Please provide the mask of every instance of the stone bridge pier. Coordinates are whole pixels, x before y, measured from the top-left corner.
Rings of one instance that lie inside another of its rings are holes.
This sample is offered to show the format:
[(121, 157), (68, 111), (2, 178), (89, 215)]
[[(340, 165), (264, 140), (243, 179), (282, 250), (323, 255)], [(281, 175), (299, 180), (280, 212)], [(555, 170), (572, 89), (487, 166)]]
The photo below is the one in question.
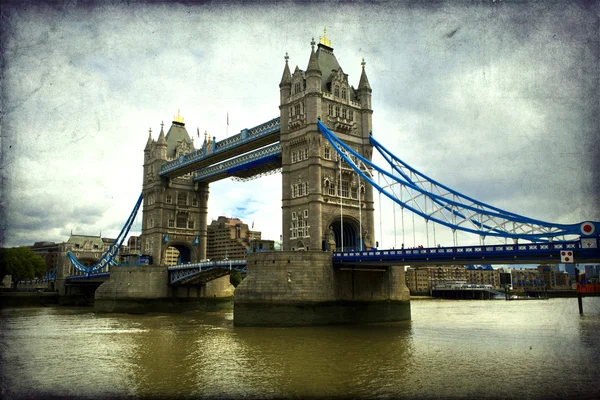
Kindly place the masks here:
[(285, 251), (281, 252), (253, 253), (247, 257), (247, 276), (236, 289), (234, 296), (234, 326), (289, 326), (402, 321), (410, 319), (410, 295), (405, 283), (404, 266), (368, 267), (337, 267), (332, 265), (331, 253), (320, 251)]

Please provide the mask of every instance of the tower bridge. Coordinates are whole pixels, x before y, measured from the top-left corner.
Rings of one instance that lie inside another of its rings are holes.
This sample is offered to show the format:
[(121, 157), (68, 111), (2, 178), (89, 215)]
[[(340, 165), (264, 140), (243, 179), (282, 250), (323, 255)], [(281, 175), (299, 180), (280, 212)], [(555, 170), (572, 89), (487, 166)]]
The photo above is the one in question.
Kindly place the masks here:
[[(166, 285), (190, 287), (221, 279), (226, 272), (227, 265), (201, 263), (206, 257), (209, 183), (230, 177), (248, 179), (280, 169), (282, 181), (282, 251), (251, 254), (235, 268), (244, 268), (248, 275), (236, 290), (234, 322), (239, 325), (301, 324), (368, 321), (392, 321), (410, 318), (409, 292), (405, 285), (404, 266), (417, 263), (471, 263), (475, 260), (506, 263), (559, 262), (564, 249), (589, 262), (600, 262), (598, 239), (600, 223), (592, 221), (573, 224), (559, 224), (537, 220), (485, 204), (437, 182), (408, 165), (373, 138), (371, 91), (364, 59), (357, 87), (353, 86), (336, 58), (331, 42), (324, 34), (317, 44), (313, 39), (306, 69), (290, 69), (287, 52), (279, 87), (280, 93), (279, 116), (220, 141), (206, 134), (200, 147), (196, 150), (179, 112), (166, 132), (163, 123), (156, 141), (151, 130), (144, 151), (142, 194), (136, 207), (142, 209), (141, 250), (158, 266), (163, 265), (167, 249), (172, 246), (179, 250), (183, 265), (154, 274)], [(451, 229), (454, 237), (459, 230), (475, 235), (482, 241), (480, 246), (457, 246), (423, 249), (376, 249), (374, 233), (374, 190), (428, 223)], [(121, 234), (110, 254), (87, 272), (104, 272), (123, 239)], [(491, 247), (483, 243), (487, 236), (513, 242)], [(373, 151), (383, 156), (385, 166), (372, 162)], [(127, 233), (138, 209), (134, 210), (122, 232)], [(165, 293), (153, 283), (154, 293)], [(108, 286), (100, 291), (109, 297)], [(120, 273), (121, 279), (133, 279)], [(117, 290), (114, 281), (110, 290)]]

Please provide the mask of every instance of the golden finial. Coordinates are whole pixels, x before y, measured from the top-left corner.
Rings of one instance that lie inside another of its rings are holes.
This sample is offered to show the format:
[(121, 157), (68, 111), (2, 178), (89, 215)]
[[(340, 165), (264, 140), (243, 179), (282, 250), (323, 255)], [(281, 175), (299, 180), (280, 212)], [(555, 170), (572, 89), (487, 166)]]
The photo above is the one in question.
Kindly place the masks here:
[(363, 57), (361, 64), (363, 69), (365, 68), (366, 63)]
[(324, 33), (323, 37), (320, 37), (319, 43), (329, 47), (331, 47), (331, 40), (327, 39), (326, 32), (326, 28), (324, 28)]
[(311, 46), (314, 50), (315, 43), (316, 45), (314, 38), (315, 37), (313, 37), (310, 44), (311, 44)]
[(180, 114), (180, 110), (178, 110), (178, 114), (177, 115), (174, 119), (173, 122), (181, 123), (182, 124), (184, 123), (184, 119)]
[(286, 63), (287, 65), (289, 58), (288, 53), (287, 51), (284, 58)]

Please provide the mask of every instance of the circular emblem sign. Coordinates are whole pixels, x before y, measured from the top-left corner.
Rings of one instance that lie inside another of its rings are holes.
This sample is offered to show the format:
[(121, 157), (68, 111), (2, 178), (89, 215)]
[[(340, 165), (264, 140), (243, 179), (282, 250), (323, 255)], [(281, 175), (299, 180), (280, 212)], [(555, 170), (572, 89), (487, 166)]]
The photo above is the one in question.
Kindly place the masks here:
[(584, 222), (583, 224), (582, 222), (580, 229), (582, 234), (587, 235), (592, 235), (595, 231), (595, 227), (593, 223), (589, 222)]

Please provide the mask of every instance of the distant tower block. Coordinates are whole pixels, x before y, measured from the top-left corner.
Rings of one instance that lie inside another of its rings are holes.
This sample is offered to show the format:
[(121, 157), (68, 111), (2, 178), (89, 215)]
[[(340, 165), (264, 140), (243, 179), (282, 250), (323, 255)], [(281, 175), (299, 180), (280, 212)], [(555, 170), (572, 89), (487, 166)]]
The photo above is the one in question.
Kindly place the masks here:
[(349, 85), (348, 78), (335, 57), (331, 43), (324, 32), (315, 52), (315, 40), (311, 42), (311, 52), (306, 72), (296, 67), (291, 75), (288, 63), (289, 57), (286, 52), (284, 70), (280, 85), (281, 142), (282, 154), (282, 208), (283, 250), (322, 250), (335, 248), (348, 250), (361, 248), (361, 238), (366, 248), (373, 244), (374, 220), (373, 188), (367, 184), (345, 163), (340, 163), (337, 155), (318, 130), (317, 124), (318, 118), (342, 140), (367, 159), (372, 158), (372, 147), (369, 142), (369, 136), (372, 130), (371, 90), (365, 70), (365, 61), (362, 62), (362, 72), (357, 89)]
[(196, 262), (206, 257), (207, 209), (209, 190), (208, 183), (193, 184), (191, 173), (175, 178), (161, 178), (159, 174), (161, 165), (195, 150), (191, 139), (185, 128), (184, 120), (178, 111), (167, 134), (163, 133), (165, 124), (161, 123), (161, 130), (157, 141), (153, 140), (151, 129), (144, 153), (143, 197), (144, 195), (141, 243), (141, 253), (152, 256), (152, 263), (156, 265), (166, 265), (166, 253), (174, 254), (178, 253), (177, 260), (170, 260), (170, 263)]

